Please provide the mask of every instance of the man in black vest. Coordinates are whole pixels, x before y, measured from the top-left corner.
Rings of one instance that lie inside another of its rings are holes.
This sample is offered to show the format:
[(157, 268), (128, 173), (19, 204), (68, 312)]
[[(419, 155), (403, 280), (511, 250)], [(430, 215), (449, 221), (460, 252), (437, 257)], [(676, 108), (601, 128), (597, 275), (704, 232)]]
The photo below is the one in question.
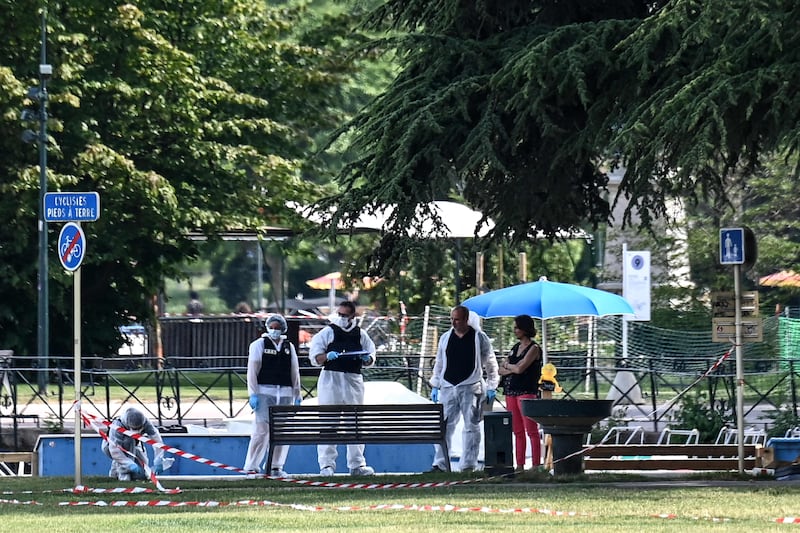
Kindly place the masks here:
[[(364, 384), (361, 372), (362, 368), (374, 365), (376, 358), (376, 348), (370, 337), (355, 324), (356, 308), (352, 301), (344, 301), (339, 304), (336, 315), (331, 317), (331, 324), (322, 329), (312, 338), (310, 346), (310, 360), (313, 365), (322, 367), (318, 382), (318, 405), (357, 404), (364, 404)], [(363, 444), (347, 445), (347, 465), (351, 475), (364, 476), (374, 474), (374, 470), (366, 464)], [(321, 476), (332, 476), (336, 470), (336, 461), (338, 454), (336, 445), (322, 444), (318, 446), (318, 459)]]
[[(282, 316), (276, 314), (268, 317), (265, 323), (266, 331), (261, 337), (250, 344), (248, 357), (247, 380), (250, 407), (254, 410), (253, 428), (244, 466), (244, 470), (255, 472), (262, 472), (269, 447), (269, 405), (299, 405), (301, 401), (299, 366), (296, 350), (293, 344), (284, 338), (288, 328), (286, 321)], [(283, 468), (288, 452), (288, 446), (276, 446), (270, 467), (270, 477), (288, 477)]]

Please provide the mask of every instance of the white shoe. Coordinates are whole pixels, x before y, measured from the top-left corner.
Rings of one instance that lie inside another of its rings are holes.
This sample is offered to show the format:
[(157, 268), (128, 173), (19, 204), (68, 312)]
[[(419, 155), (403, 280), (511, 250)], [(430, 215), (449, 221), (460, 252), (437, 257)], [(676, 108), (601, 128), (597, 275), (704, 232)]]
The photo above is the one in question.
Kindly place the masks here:
[(370, 476), (374, 475), (374, 469), (369, 466), (361, 466), (357, 468), (350, 469), (350, 475), (355, 476)]
[(131, 475), (128, 473), (122, 473), (118, 474), (118, 480), (123, 481), (130, 481), (131, 479)]
[(320, 470), (320, 476), (329, 477), (334, 475), (335, 471), (333, 467), (327, 466)]
[(282, 478), (287, 478), (290, 476), (281, 468), (272, 468), (270, 474), (271, 477)]

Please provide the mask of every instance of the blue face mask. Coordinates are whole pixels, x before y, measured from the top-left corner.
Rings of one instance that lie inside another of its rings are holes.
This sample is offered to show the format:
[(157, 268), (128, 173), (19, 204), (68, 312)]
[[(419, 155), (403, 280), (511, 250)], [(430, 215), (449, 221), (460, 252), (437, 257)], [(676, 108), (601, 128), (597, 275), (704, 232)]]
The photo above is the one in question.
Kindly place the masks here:
[(277, 340), (281, 338), (282, 332), (280, 329), (268, 329), (267, 332), (268, 336), (273, 340)]

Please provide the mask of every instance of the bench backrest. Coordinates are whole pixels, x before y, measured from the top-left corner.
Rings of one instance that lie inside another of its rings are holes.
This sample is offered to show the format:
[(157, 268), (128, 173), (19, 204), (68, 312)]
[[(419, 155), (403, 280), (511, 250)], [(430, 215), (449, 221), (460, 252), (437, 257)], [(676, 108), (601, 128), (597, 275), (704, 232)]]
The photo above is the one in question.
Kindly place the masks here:
[(288, 443), (296, 444), (311, 443), (404, 443), (437, 442), (445, 439), (446, 429), (442, 404), (402, 404), (400, 405), (334, 405), (312, 406), (271, 406), (269, 417), (271, 435), (269, 444)]

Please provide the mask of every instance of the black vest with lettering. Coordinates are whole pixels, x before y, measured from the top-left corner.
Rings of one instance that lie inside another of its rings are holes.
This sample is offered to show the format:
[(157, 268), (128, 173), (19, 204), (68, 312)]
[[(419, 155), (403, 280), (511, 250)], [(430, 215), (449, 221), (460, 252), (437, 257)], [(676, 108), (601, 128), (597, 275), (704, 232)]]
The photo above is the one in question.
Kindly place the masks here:
[(262, 385), (271, 385), (292, 386), (291, 373), (291, 342), (284, 340), (279, 351), (272, 340), (268, 338), (264, 338), (264, 348), (262, 354), (262, 361), (261, 368), (257, 376), (258, 383)]
[[(342, 352), (350, 352), (363, 350), (361, 343), (361, 335), (360, 328), (356, 326), (351, 330), (346, 332), (336, 325), (331, 324), (330, 327), (334, 333), (334, 337), (332, 341), (326, 348), (327, 352), (333, 351)], [(362, 362), (360, 357), (345, 356), (325, 363), (324, 370), (353, 373), (361, 374)]]

